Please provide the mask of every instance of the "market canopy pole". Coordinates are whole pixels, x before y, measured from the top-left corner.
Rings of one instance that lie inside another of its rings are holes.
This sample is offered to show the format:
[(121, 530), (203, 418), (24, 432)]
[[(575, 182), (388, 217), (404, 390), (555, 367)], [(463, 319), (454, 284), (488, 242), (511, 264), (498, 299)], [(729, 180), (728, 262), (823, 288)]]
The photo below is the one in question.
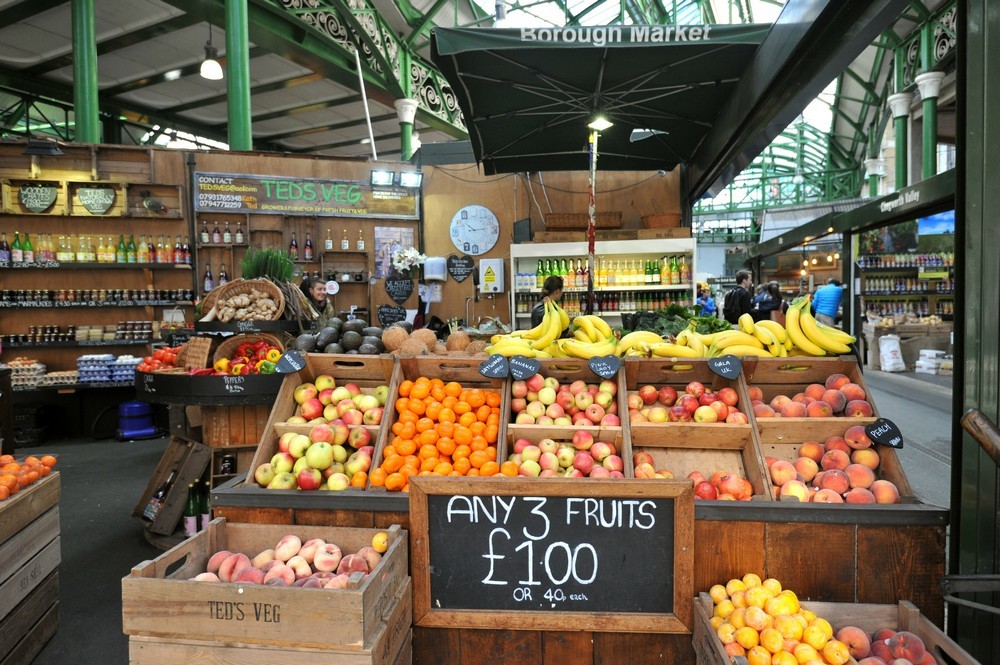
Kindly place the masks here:
[(590, 134), (589, 149), (590, 155), (588, 203), (588, 214), (589, 214), (587, 235), (588, 241), (588, 285), (586, 314), (592, 314), (594, 309), (594, 275), (596, 274), (595, 257), (596, 215), (596, 180), (598, 149), (598, 130), (592, 128)]

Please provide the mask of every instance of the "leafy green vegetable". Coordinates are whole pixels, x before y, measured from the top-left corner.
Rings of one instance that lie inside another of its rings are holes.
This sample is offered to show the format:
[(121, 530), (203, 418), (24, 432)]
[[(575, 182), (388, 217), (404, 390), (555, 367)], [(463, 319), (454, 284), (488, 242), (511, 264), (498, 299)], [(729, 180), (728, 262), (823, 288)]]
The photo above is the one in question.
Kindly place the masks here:
[(294, 271), (294, 263), (290, 257), (282, 251), (274, 249), (267, 249), (257, 250), (250, 248), (243, 259), (242, 264), (242, 275), (244, 279), (252, 279), (266, 277), (277, 283), (286, 282), (290, 280)]
[(653, 312), (641, 312), (634, 315), (627, 315), (623, 317), (623, 328), (628, 331), (643, 330), (654, 332), (662, 336), (675, 336), (694, 323), (696, 333), (707, 334), (731, 329), (730, 324), (723, 320), (715, 317), (709, 317), (695, 316), (693, 309), (671, 304), (670, 307)]

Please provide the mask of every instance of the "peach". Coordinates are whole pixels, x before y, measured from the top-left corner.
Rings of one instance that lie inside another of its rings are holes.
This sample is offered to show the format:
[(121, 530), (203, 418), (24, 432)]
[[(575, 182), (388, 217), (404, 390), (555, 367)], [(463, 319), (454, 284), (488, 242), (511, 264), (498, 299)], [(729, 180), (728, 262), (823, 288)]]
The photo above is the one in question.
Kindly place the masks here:
[(847, 645), (851, 656), (856, 659), (866, 658), (870, 652), (870, 639), (866, 632), (855, 626), (845, 626), (836, 633), (836, 639)]
[(880, 479), (873, 482), (869, 488), (875, 497), (877, 503), (882, 504), (893, 504), (898, 502), (899, 496), (898, 488), (890, 481)]
[(849, 464), (844, 470), (845, 474), (847, 475), (852, 489), (857, 488), (867, 489), (875, 482), (876, 478), (874, 471), (867, 466), (860, 464)]
[(858, 661), (858, 665), (887, 665), (886, 661), (874, 656), (870, 656)]
[(298, 553), (302, 545), (301, 539), (297, 536), (290, 534), (282, 537), (275, 547), (275, 558), (280, 561), (286, 562)]
[(217, 573), (223, 561), (224, 561), (234, 553), (227, 550), (222, 550), (213, 554), (210, 558), (207, 565), (207, 572), (212, 573)]
[(792, 501), (807, 502), (808, 490), (804, 482), (794, 479), (782, 485), (777, 495), (781, 501)]
[(816, 492), (812, 498), (812, 503), (843, 503), (844, 501), (841, 495), (835, 491), (830, 489), (821, 489)]
[(333, 543), (326, 543), (315, 552), (313, 564), (317, 571), (326, 572), (331, 572), (337, 569), (342, 559), (342, 552), (339, 546)]
[(738, 656), (746, 656), (746, 651), (742, 645), (735, 641), (724, 645), (724, 650), (731, 660)]
[(304, 558), (311, 566), (316, 552), (326, 542), (321, 539), (315, 538), (307, 541), (303, 544), (298, 554)]
[(805, 404), (807, 404), (815, 400), (807, 395), (804, 391), (796, 394), (792, 397), (792, 402), (799, 402)]
[(798, 452), (800, 456), (810, 458), (818, 463), (821, 459), (825, 451), (823, 445), (816, 441), (805, 441), (799, 448)]
[(834, 412), (835, 413), (839, 413), (843, 411), (846, 406), (847, 400), (845, 395), (840, 390), (826, 390), (819, 399), (829, 404)]
[(846, 467), (850, 465), (850, 459), (848, 454), (841, 450), (830, 450), (824, 454), (820, 462), (821, 468), (825, 470), (837, 469), (843, 471)]
[(771, 466), (769, 470), (772, 482), (779, 487), (792, 480), (796, 479), (797, 472), (795, 466), (790, 462), (783, 460), (777, 460)]
[(360, 549), (356, 554), (364, 559), (368, 566), (368, 571), (373, 571), (380, 561), (383, 556), (371, 546), (367, 546)]
[(867, 489), (858, 487), (852, 489), (844, 495), (845, 502), (851, 504), (872, 504), (876, 503), (875, 496)]
[[(880, 659), (886, 664), (892, 661), (894, 658), (888, 646), (888, 638), (883, 639), (873, 639), (871, 645), (871, 655)], [(894, 636), (895, 632), (891, 631)], [(876, 635), (882, 632), (881, 630)]]
[(367, 574), (369, 570), (368, 564), (365, 558), (356, 554), (349, 554), (344, 556), (339, 565), (336, 572), (340, 574), (344, 573), (349, 574), (356, 572)]
[(263, 584), (265, 576), (264, 572), (257, 568), (251, 566), (243, 569), (234, 579), (230, 580), (235, 583), (244, 583), (258, 585)]
[(806, 405), (800, 402), (788, 401), (782, 407), (780, 411), (782, 417), (806, 417), (809, 409)]
[(823, 446), (824, 451), (836, 450), (840, 450), (849, 455), (852, 449), (843, 437), (839, 436), (828, 437)]
[(350, 576), (346, 574), (339, 574), (332, 577), (325, 583), (324, 588), (329, 589), (344, 589), (348, 587)]
[(811, 481), (819, 471), (819, 467), (816, 461), (808, 457), (799, 457), (794, 463), (794, 467), (801, 477), (803, 482), (807, 483)]
[(770, 401), (769, 406), (776, 412), (780, 412), (784, 405), (792, 401), (787, 395), (779, 394)]
[(873, 444), (865, 431), (865, 427), (860, 425), (853, 425), (845, 432), (844, 439), (849, 447), (853, 450), (869, 449)]
[(254, 568), (261, 569), (268, 563), (275, 560), (275, 553), (273, 549), (267, 549), (258, 554), (251, 560), (251, 564)]
[(275, 566), (265, 574), (264, 581), (265, 584), (274, 579), (279, 579), (283, 581), (285, 586), (289, 586), (296, 581), (295, 571), (290, 567), (282, 563)]
[(828, 489), (834, 491), (840, 496), (850, 490), (849, 480), (846, 474), (840, 470), (832, 469), (825, 472), (820, 482), (817, 486), (821, 489)]
[(838, 388), (844, 395), (848, 402), (858, 400), (866, 400), (866, 395), (865, 390), (858, 385), (859, 384), (849, 382)]
[(825, 382), (825, 387), (828, 389), (839, 389), (844, 385), (851, 383), (850, 378), (844, 374), (840, 373), (835, 373), (828, 376)]
[(283, 563), (275, 559), (272, 559), (266, 563), (260, 568), (265, 574), (270, 571), (274, 567), (280, 565), (284, 565)]
[(817, 418), (824, 417), (833, 417), (833, 409), (827, 402), (821, 401), (817, 401), (809, 404), (807, 408), (809, 417)]
[(231, 582), (240, 572), (246, 568), (251, 567), (251, 563), (249, 558), (246, 554), (240, 553), (232, 554), (223, 561), (218, 570), (218, 575), (221, 581), (226, 582)]
[(749, 386), (748, 389), (748, 398), (752, 400), (763, 401), (763, 394), (761, 389), (758, 387)]
[(826, 388), (823, 384), (813, 383), (807, 386), (804, 391), (805, 395), (811, 397), (815, 400), (821, 400)]
[(203, 572), (190, 579), (189, 581), (217, 582), (221, 581), (218, 576), (214, 573), (208, 572)]
[(850, 417), (868, 418), (873, 416), (873, 410), (870, 404), (864, 400), (852, 400), (847, 403), (844, 412), (845, 416)]
[(926, 651), (925, 646), (921, 638), (917, 635), (908, 631), (899, 631), (888, 640), (888, 646), (890, 651), (895, 658), (904, 658), (909, 660), (914, 663), (922, 659)]
[(771, 406), (763, 404), (758, 405), (754, 406), (754, 413), (755, 417), (760, 418), (771, 418), (775, 417), (775, 410)]
[(294, 571), (296, 579), (303, 579), (312, 575), (312, 569), (309, 563), (300, 555), (295, 555), (285, 563)]

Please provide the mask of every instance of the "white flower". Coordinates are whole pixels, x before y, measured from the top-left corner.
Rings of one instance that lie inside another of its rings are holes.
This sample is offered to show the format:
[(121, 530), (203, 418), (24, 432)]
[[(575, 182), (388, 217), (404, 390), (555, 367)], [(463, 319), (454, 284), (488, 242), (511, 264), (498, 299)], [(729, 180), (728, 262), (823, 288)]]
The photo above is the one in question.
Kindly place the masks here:
[(407, 271), (417, 266), (423, 265), (428, 257), (418, 252), (415, 248), (410, 247), (393, 254), (392, 259), (392, 264), (395, 269), (399, 271)]

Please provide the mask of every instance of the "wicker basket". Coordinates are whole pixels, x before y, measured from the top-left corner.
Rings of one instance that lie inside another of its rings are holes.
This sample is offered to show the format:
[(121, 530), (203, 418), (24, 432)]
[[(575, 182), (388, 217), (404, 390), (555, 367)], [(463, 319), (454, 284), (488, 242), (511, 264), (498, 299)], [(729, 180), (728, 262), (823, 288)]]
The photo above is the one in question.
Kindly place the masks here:
[(675, 228), (680, 226), (681, 217), (681, 213), (667, 213), (663, 214), (646, 215), (642, 216), (642, 220), (644, 227), (648, 229), (659, 228)]
[[(549, 213), (545, 215), (546, 230), (580, 230), (587, 229), (589, 224), (589, 213)], [(622, 225), (622, 211), (612, 211), (610, 212), (597, 212), (595, 218), (595, 229), (620, 229)]]
[(242, 280), (230, 282), (221, 288), (221, 292), (218, 294), (216, 303), (220, 300), (243, 294), (249, 294), (254, 290), (260, 291), (266, 293), (277, 305), (277, 309), (269, 320), (276, 320), (280, 319), (283, 313), (285, 305), (285, 299), (281, 290), (274, 284), (268, 280), (260, 279), (254, 280)]
[(202, 314), (207, 315), (216, 304), (222, 291), (231, 284), (235, 282), (240, 282), (244, 280), (238, 279), (227, 283), (227, 284), (216, 287), (206, 295), (202, 302)]
[(208, 337), (193, 337), (184, 345), (178, 353), (176, 361), (177, 367), (181, 367), (187, 369), (207, 367), (211, 356), (212, 339)]
[(235, 335), (226, 339), (216, 349), (213, 356), (213, 363), (218, 361), (223, 358), (229, 358), (243, 342), (249, 342), (254, 343), (263, 340), (284, 351), (284, 344), (279, 337), (268, 333), (249, 334)]

